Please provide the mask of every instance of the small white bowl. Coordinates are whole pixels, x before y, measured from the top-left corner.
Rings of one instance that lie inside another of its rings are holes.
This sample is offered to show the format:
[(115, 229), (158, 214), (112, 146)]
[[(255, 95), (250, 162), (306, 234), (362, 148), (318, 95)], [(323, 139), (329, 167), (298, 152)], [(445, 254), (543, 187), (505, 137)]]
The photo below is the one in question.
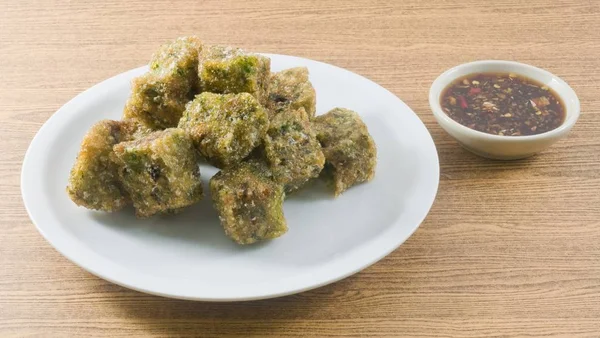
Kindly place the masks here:
[[(460, 143), (466, 149), (480, 156), (495, 159), (508, 160), (524, 158), (535, 154), (545, 149), (566, 135), (580, 117), (580, 102), (574, 91), (565, 81), (545, 70), (529, 65), (516, 62), (495, 60), (486, 60), (467, 63), (451, 68), (440, 75), (432, 84), (429, 94), (429, 101), (433, 114), (440, 126)], [(471, 129), (455, 121), (444, 112), (440, 104), (440, 98), (445, 88), (459, 78), (472, 74), (490, 72), (514, 73), (534, 80), (551, 88), (564, 102), (566, 113), (564, 122), (557, 128), (541, 134), (526, 136), (504, 136), (489, 134)]]

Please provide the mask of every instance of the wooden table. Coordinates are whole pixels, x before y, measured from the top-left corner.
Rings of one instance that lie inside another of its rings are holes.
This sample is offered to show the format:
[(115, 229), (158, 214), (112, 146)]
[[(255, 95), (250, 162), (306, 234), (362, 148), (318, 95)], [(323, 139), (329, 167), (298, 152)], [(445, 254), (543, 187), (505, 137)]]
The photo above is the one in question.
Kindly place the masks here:
[[(0, 195), (0, 336), (144, 336), (157, 335), (228, 336), (456, 336), (460, 337), (545, 335), (546, 336), (600, 336), (600, 3), (594, 0), (404, 1), (175, 1), (71, 1), (0, 1), (0, 14)], [(101, 80), (146, 63), (154, 48), (172, 38), (195, 33), (209, 43), (230, 44), (257, 51), (296, 55), (328, 62), (369, 77), (395, 93), (417, 112), (432, 134), (440, 154), (441, 180), (437, 200), (423, 225), (405, 244), (379, 263), (347, 279), (316, 290), (278, 299), (243, 303), (206, 303), (172, 300), (131, 291), (92, 276), (61, 256), (40, 236), (26, 214), (20, 195), (20, 169), (25, 151), (38, 129), (66, 101)], [(535, 65), (556, 73), (573, 86), (582, 101), (582, 116), (568, 137), (537, 157), (515, 162), (493, 162), (467, 153), (436, 124), (428, 108), (427, 95), (430, 84), (439, 73), (455, 64), (478, 59), (511, 59)]]

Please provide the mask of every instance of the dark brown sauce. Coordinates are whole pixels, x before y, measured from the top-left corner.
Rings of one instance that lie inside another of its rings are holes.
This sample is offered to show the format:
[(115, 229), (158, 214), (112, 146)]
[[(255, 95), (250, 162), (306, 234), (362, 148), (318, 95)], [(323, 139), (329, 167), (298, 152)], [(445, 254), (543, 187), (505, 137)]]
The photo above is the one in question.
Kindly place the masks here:
[(558, 128), (565, 120), (565, 107), (559, 96), (547, 87), (523, 76), (510, 73), (477, 73), (460, 78), (447, 87), (442, 94), (440, 103), (444, 112), (454, 120), (465, 126), (475, 130), (491, 134), (506, 136), (520, 136), (540, 134)]

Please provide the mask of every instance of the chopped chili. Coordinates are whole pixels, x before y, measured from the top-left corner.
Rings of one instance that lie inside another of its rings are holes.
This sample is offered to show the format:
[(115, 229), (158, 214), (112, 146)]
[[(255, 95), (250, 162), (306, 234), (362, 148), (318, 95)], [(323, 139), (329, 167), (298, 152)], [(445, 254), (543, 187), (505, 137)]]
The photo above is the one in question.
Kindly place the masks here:
[(546, 86), (525, 77), (510, 73), (477, 73), (458, 79), (445, 89), (441, 97), (441, 104), (443, 111), (454, 120), (472, 129), (491, 134), (506, 136), (519, 136), (539, 134), (555, 129), (563, 123), (565, 116), (565, 110), (564, 105), (558, 96)]

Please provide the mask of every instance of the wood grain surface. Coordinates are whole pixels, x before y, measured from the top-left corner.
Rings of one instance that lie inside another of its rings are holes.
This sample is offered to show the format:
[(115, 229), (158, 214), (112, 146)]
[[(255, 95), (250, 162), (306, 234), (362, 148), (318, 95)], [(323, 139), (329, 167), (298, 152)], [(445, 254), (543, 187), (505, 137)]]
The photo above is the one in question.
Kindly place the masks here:
[[(383, 336), (488, 337), (536, 336), (599, 337), (600, 331), (600, 4), (597, 0), (397, 1), (139, 1), (0, 1), (0, 254), (0, 337), (111, 336)], [(425, 222), (405, 244), (379, 263), (347, 279), (316, 290), (278, 299), (240, 303), (207, 303), (172, 300), (131, 291), (94, 277), (64, 258), (44, 240), (27, 217), (20, 194), (20, 170), (25, 151), (38, 129), (66, 101), (101, 80), (146, 63), (154, 48), (172, 38), (196, 33), (207, 42), (240, 46), (250, 50), (295, 55), (324, 61), (364, 75), (395, 93), (417, 112), (434, 138), (440, 156), (441, 178), (438, 196)], [(427, 105), (428, 88), (436, 76), (447, 68), (466, 61), (489, 58), (516, 60), (545, 68), (566, 80), (578, 92), (582, 105), (582, 117), (567, 138), (536, 157), (514, 162), (500, 162), (481, 159), (463, 150), (435, 122)]]

